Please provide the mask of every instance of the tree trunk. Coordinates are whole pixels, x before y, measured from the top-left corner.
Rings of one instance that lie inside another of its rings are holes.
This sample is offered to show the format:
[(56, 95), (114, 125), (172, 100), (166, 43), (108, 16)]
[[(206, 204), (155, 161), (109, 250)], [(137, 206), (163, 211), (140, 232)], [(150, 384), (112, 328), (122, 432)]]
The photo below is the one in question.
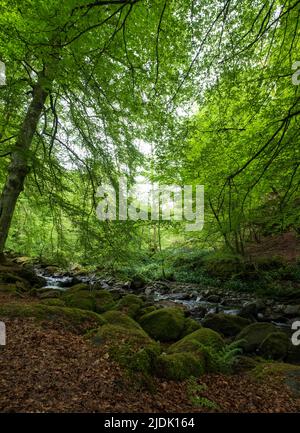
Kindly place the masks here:
[(48, 85), (44, 86), (41, 84), (46, 83), (44, 75), (38, 81), (33, 90), (33, 96), (17, 138), (16, 144), (11, 156), (11, 161), (8, 170), (8, 174), (2, 192), (0, 199), (0, 261), (4, 259), (4, 249), (11, 223), (17, 200), (24, 186), (25, 179), (29, 171), (28, 162), (29, 152), (31, 145), (49, 90), (45, 90), (45, 87), (49, 89)]

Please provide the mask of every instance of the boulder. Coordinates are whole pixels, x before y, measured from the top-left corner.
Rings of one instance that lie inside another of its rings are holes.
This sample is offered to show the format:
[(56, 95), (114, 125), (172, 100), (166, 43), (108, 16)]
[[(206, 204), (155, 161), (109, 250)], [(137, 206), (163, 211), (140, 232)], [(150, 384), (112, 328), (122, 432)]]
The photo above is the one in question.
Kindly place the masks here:
[(80, 291), (69, 294), (68, 293), (63, 295), (63, 299), (66, 305), (70, 307), (75, 307), (84, 310), (96, 311), (96, 305), (94, 296), (89, 292), (87, 291)]
[(45, 278), (38, 276), (36, 272), (33, 267), (28, 265), (29, 266), (26, 266), (22, 267), (18, 273), (19, 276), (28, 282), (31, 287), (40, 288), (44, 286), (45, 286), (46, 282)]
[(242, 340), (240, 346), (244, 351), (246, 353), (253, 353), (257, 352), (261, 344), (269, 335), (278, 331), (275, 325), (268, 323), (252, 323), (244, 328), (236, 337), (236, 340)]
[(212, 348), (214, 350), (220, 350), (224, 347), (225, 343), (223, 339), (220, 334), (215, 331), (208, 328), (203, 327), (187, 335), (177, 342), (172, 345), (169, 349), (173, 352), (177, 351), (179, 347), (184, 347), (185, 344), (190, 341), (199, 343), (204, 346)]
[(122, 326), (128, 329), (138, 329), (142, 331), (142, 329), (140, 325), (134, 320), (130, 317), (122, 312), (113, 310), (106, 312), (102, 314), (102, 316), (108, 324)]
[(143, 305), (144, 302), (143, 302), (142, 298), (136, 295), (132, 294), (128, 294), (128, 295), (123, 296), (119, 301), (116, 308), (121, 311), (127, 314), (133, 318), (137, 317), (139, 311)]
[(184, 323), (184, 327), (183, 329), (180, 337), (182, 338), (187, 335), (201, 328), (201, 324), (195, 320), (191, 318), (186, 318)]
[(85, 290), (80, 290), (81, 284), (77, 285), (75, 290), (69, 290), (63, 293), (62, 298), (67, 306), (74, 307), (86, 310), (94, 311), (98, 313), (103, 313), (113, 308), (115, 304), (113, 297), (110, 292), (103, 290), (95, 291)]
[(107, 350), (108, 355), (122, 366), (130, 371), (140, 372), (144, 374), (148, 374), (153, 372), (156, 359), (160, 353), (160, 346), (150, 338), (143, 329), (132, 326), (128, 323), (126, 319), (121, 319), (118, 324), (107, 324), (102, 326), (92, 337), (92, 342), (94, 345), (101, 346)]
[(93, 312), (81, 310), (82, 309), (64, 307), (43, 305), (44, 304), (24, 304), (12, 303), (10, 304), (4, 304), (0, 305), (0, 317), (22, 317), (30, 317), (45, 321), (53, 321), (61, 324), (68, 329), (85, 332), (88, 329), (92, 329), (101, 326), (107, 322), (99, 315)]
[(237, 335), (244, 328), (251, 323), (248, 319), (238, 316), (231, 315), (222, 313), (216, 314), (210, 314), (206, 316), (202, 322), (202, 324), (204, 327), (212, 329), (222, 334), (227, 337), (231, 337)]
[(35, 292), (39, 299), (55, 298), (60, 298), (63, 294), (63, 292), (59, 289), (55, 289), (44, 288), (40, 289), (38, 289)]
[(285, 310), (283, 312), (285, 316), (293, 318), (299, 317), (300, 319), (300, 305), (288, 305), (283, 309)]
[(89, 291), (91, 290), (89, 285), (85, 283), (79, 283), (72, 286), (68, 289), (68, 293), (82, 291)]
[(157, 358), (156, 365), (156, 372), (157, 376), (171, 380), (175, 380), (177, 381), (184, 380), (190, 377), (199, 377), (205, 373), (205, 357), (196, 356), (193, 352), (181, 352), (179, 353), (167, 354), (163, 354)]
[(220, 296), (213, 294), (211, 295), (209, 295), (206, 299), (207, 302), (214, 303), (219, 303), (221, 299)]
[(265, 310), (266, 306), (265, 302), (262, 300), (258, 299), (258, 300), (246, 302), (241, 309), (240, 314), (240, 316), (247, 318), (256, 318), (258, 313), (259, 313)]
[(185, 319), (183, 311), (179, 308), (163, 308), (147, 314), (141, 317), (139, 321), (143, 329), (153, 338), (162, 342), (175, 340), (179, 338), (184, 329)]
[(62, 299), (56, 298), (46, 298), (48, 299), (43, 299), (41, 302), (42, 304), (52, 306), (59, 306), (63, 307), (66, 306), (64, 301)]
[(92, 291), (93, 297), (94, 295), (95, 305), (95, 311), (98, 313), (103, 313), (114, 308), (116, 306), (113, 295), (108, 291), (106, 290), (99, 290), (97, 291)]
[(144, 287), (146, 283), (143, 277), (139, 275), (137, 275), (133, 277), (130, 284), (130, 288), (133, 290), (140, 290)]
[(21, 291), (26, 291), (30, 289), (30, 284), (26, 279), (22, 278), (19, 274), (7, 272), (0, 272), (0, 284), (5, 286), (5, 285), (10, 284), (15, 285), (18, 290)]
[(281, 332), (272, 332), (263, 340), (258, 349), (259, 354), (265, 359), (282, 360), (286, 358), (288, 352), (289, 346), (289, 342), (290, 342), (288, 337), (285, 333)]

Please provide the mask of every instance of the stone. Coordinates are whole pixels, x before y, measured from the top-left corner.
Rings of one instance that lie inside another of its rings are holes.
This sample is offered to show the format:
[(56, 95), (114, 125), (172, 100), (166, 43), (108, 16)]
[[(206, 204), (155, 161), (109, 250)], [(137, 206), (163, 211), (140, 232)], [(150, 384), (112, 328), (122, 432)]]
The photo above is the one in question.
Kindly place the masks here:
[(170, 341), (175, 340), (179, 338), (184, 328), (185, 321), (184, 312), (179, 308), (163, 308), (149, 313), (141, 317), (139, 321), (142, 327), (150, 336), (156, 340), (163, 341)]
[(268, 323), (252, 323), (244, 328), (236, 337), (236, 340), (243, 340), (239, 346), (244, 350), (245, 353), (256, 353), (258, 350), (262, 342), (271, 334), (278, 331), (275, 325)]
[(270, 334), (263, 340), (258, 349), (258, 353), (264, 358), (267, 359), (280, 360), (284, 360), (287, 356), (288, 351), (289, 347), (289, 338), (285, 333), (281, 332), (275, 332)]
[(216, 314), (209, 314), (203, 319), (202, 324), (204, 327), (212, 329), (222, 334), (227, 337), (231, 337), (236, 335), (244, 328), (251, 323), (248, 319), (239, 316), (235, 316), (222, 313)]

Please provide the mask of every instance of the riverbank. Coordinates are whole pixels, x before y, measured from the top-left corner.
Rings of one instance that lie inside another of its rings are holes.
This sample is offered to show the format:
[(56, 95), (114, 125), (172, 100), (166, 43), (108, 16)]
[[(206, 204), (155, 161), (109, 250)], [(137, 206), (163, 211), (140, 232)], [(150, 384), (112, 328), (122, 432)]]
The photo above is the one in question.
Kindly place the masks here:
[(299, 412), (300, 406), (300, 352), (291, 344), (289, 323), (277, 324), (261, 320), (262, 309), (278, 304), (273, 300), (252, 299), (250, 294), (231, 293), (197, 285), (163, 281), (150, 282), (124, 281), (76, 272), (70, 274), (58, 269), (39, 269), (38, 273), (29, 265), (12, 262), (1, 268), (0, 295), (0, 320), (5, 323), (7, 332), (6, 345), (0, 348), (1, 363), (0, 368), (1, 385), (0, 408), (2, 412), (240, 412)]

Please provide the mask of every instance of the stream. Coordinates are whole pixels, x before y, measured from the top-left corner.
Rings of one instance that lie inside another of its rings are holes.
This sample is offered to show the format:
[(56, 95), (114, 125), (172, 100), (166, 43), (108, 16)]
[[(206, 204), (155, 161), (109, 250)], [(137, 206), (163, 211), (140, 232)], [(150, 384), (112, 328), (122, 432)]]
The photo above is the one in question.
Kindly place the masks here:
[(283, 329), (290, 328), (291, 324), (296, 318), (299, 319), (300, 315), (294, 306), (285, 304), (271, 299), (264, 299), (256, 297), (255, 294), (244, 293), (240, 293), (213, 287), (209, 287), (204, 288), (199, 285), (195, 284), (175, 282), (166, 282), (158, 281), (152, 282), (141, 288), (137, 289), (132, 289), (129, 283), (117, 281), (112, 278), (103, 279), (93, 274), (86, 276), (54, 273), (50, 274), (42, 268), (36, 268), (37, 274), (46, 280), (46, 284), (44, 288), (64, 291), (76, 284), (83, 283), (88, 283), (93, 288), (109, 290), (115, 293), (120, 294), (132, 293), (143, 295), (150, 302), (158, 303), (163, 306), (171, 306), (177, 304), (184, 306), (190, 316), (196, 320), (201, 321), (208, 314), (221, 312), (231, 315), (240, 315), (250, 314), (254, 320), (265, 322), (270, 322)]

